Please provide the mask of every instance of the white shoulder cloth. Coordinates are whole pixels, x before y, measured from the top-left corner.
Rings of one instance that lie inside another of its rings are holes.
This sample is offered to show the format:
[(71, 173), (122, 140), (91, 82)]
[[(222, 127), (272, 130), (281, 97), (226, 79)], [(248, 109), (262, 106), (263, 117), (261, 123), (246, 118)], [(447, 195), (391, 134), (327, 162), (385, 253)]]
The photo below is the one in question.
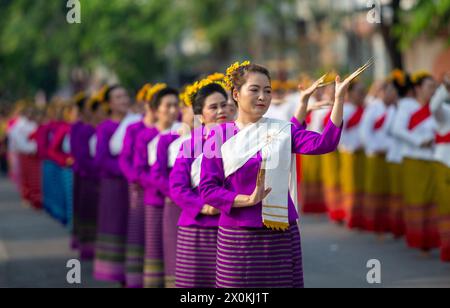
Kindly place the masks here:
[(264, 225), (269, 228), (285, 230), (289, 228), (288, 211), (288, 195), (290, 194), (297, 208), (296, 155), (292, 153), (292, 144), (291, 127), (292, 123), (275, 119), (263, 118), (258, 122), (247, 126), (234, 136), (226, 141), (221, 148), (225, 178), (236, 172), (239, 169), (251, 158), (261, 151), (263, 162), (262, 168), (266, 169), (265, 176), (265, 186), (273, 188), (271, 192), (262, 202), (263, 206), (262, 216)]
[(169, 168), (173, 168), (174, 166), (182, 145), (185, 141), (191, 138), (191, 134), (186, 134), (188, 135), (181, 136), (174, 141), (169, 145), (168, 154), (168, 166)]
[[(180, 128), (181, 124), (182, 123), (176, 122), (172, 125), (172, 127), (166, 130), (161, 132), (154, 138), (149, 142), (147, 146), (148, 158), (148, 164), (149, 166), (153, 166), (157, 159), (157, 149), (161, 134), (162, 135), (164, 135), (173, 132), (175, 133)], [(170, 156), (168, 160), (169, 165), (170, 167), (171, 160)], [(174, 164), (176, 157), (176, 155), (173, 161), (173, 162)], [(173, 142), (175, 142), (181, 138), (178, 138), (178, 139)], [(177, 147), (175, 143), (174, 148)], [(178, 145), (181, 146), (181, 143)]]
[(95, 134), (93, 134), (89, 140), (89, 153), (92, 159), (93, 158), (96, 156), (97, 139), (97, 135)]
[(201, 154), (195, 159), (191, 166), (191, 172), (190, 174), (191, 178), (191, 182), (192, 188), (194, 188), (198, 187), (200, 183), (201, 167), (203, 156), (203, 154)]
[(63, 140), (62, 147), (62, 151), (66, 154), (70, 154), (71, 152), (70, 135), (71, 134), (66, 134), (66, 135)]
[(126, 131), (129, 126), (140, 121), (142, 119), (142, 115), (140, 114), (136, 114), (130, 113), (125, 116), (125, 117), (121, 122), (111, 138), (109, 143), (110, 151), (113, 156), (117, 156), (118, 155), (122, 152), (123, 144), (125, 137)]

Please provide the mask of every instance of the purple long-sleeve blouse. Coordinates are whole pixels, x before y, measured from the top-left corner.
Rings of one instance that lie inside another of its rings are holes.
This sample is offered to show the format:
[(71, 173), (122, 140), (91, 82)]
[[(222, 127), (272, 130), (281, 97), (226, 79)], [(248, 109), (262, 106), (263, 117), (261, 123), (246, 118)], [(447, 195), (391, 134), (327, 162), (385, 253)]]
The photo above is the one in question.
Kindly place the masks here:
[(99, 170), (95, 163), (95, 158), (90, 156), (90, 150), (89, 143), (90, 139), (96, 132), (95, 128), (88, 124), (83, 123), (83, 124), (76, 127), (76, 129), (72, 128), (71, 141), (71, 151), (75, 162), (73, 166), (73, 170), (83, 177), (95, 178), (99, 176)]
[[(238, 194), (250, 195), (255, 188), (257, 175), (260, 170), (262, 159), (259, 151), (256, 156), (250, 159), (238, 170), (226, 178), (224, 177), (223, 161), (220, 155), (204, 155), (201, 168), (200, 193), (202, 198), (206, 204), (209, 204), (221, 210), (221, 214), (219, 222), (219, 226), (230, 227), (243, 227), (260, 228), (263, 226), (262, 219), (262, 202), (252, 207), (240, 208), (233, 208), (233, 203)], [(340, 139), (342, 128), (337, 127), (330, 120), (327, 124), (322, 134), (304, 130), (298, 122), (293, 120), (294, 125), (291, 126), (292, 144), (292, 153), (312, 155), (325, 154), (333, 151), (336, 149)], [(233, 123), (221, 125), (212, 130), (209, 139), (212, 151), (220, 153), (220, 146), (227, 140), (239, 132), (239, 128)], [(288, 217), (291, 224), (295, 223), (298, 217), (292, 198), (288, 195)]]
[(119, 125), (119, 123), (108, 119), (101, 123), (97, 128), (97, 142), (96, 151), (95, 162), (99, 169), (100, 177), (123, 177), (123, 174), (119, 167), (118, 157), (111, 154), (109, 145), (111, 137), (112, 137)]
[(143, 121), (139, 121), (139, 122), (132, 124), (127, 128), (124, 140), (124, 142), (121, 154), (119, 156), (119, 165), (123, 173), (127, 179), (129, 183), (134, 183), (138, 181), (138, 174), (137, 170), (134, 166), (134, 155), (136, 150), (136, 146), (137, 136), (141, 131), (145, 129), (145, 125)]
[(79, 153), (81, 141), (80, 138), (82, 130), (85, 124), (81, 121), (78, 121), (71, 125), (70, 140), (70, 145), (72, 157), (74, 158), (74, 162), (72, 166), (72, 169), (75, 174), (80, 174), (80, 168), (81, 156)]
[(149, 166), (148, 149), (148, 144), (159, 134), (158, 130), (154, 127), (145, 127), (142, 131), (138, 133), (136, 140), (136, 150), (134, 154), (134, 161), (133, 165), (136, 171), (138, 182), (143, 187), (144, 191), (144, 204), (147, 206), (155, 206), (160, 207), (164, 206), (164, 197), (158, 189), (153, 185), (151, 178), (151, 167)]
[(192, 165), (197, 158), (203, 153), (203, 145), (206, 139), (206, 130), (203, 126), (194, 130), (191, 135), (191, 138), (183, 142), (174, 166), (170, 175), (170, 193), (173, 200), (182, 210), (178, 224), (180, 226), (184, 226), (217, 227), (220, 215), (210, 216), (201, 214), (201, 210), (205, 204), (200, 195), (198, 187), (192, 188), (191, 173)]
[(170, 168), (168, 162), (169, 152), (169, 148), (170, 144), (180, 137), (179, 135), (172, 133), (168, 133), (166, 134), (159, 134), (159, 141), (157, 146), (156, 157), (156, 161), (150, 170), (151, 174), (151, 183), (166, 197), (171, 197), (170, 195), (169, 176), (171, 172), (172, 168)]

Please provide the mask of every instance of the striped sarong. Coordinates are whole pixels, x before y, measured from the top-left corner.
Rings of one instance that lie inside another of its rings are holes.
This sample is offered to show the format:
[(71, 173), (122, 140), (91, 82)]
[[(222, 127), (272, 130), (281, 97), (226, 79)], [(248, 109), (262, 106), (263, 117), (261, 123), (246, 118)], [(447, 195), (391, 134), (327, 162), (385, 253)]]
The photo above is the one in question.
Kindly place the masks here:
[(389, 208), (389, 228), (395, 238), (401, 238), (405, 233), (405, 224), (403, 203), (402, 196), (402, 164), (392, 163), (388, 163), (389, 183), (389, 198), (388, 202)]
[(80, 248), (79, 237), (79, 210), (81, 198), (81, 177), (78, 172), (74, 172), (73, 175), (73, 204), (72, 231), (71, 248), (74, 249), (78, 249)]
[(217, 246), (217, 236), (218, 228), (192, 227), (179, 227), (178, 231), (177, 246), (176, 273), (176, 287), (181, 288), (215, 288), (216, 282), (216, 268)]
[(30, 155), (20, 154), (21, 176), (20, 175), (21, 182), (21, 190), (22, 198), (27, 201), (36, 209), (42, 208), (41, 180), (41, 165), (40, 161), (38, 157), (34, 155)]
[(42, 194), (43, 206), (47, 213), (51, 214), (52, 200), (51, 192), (52, 192), (51, 184), (52, 176), (52, 170), (53, 166), (49, 160), (44, 160), (42, 163), (42, 171), (41, 184)]
[(384, 155), (375, 155), (367, 157), (365, 162), (363, 206), (363, 229), (377, 233), (384, 233), (390, 231), (389, 214), (389, 185), (390, 185), (388, 168)]
[(79, 188), (80, 193), (79, 200), (77, 228), (77, 236), (79, 244), (80, 257), (82, 260), (91, 259), (94, 257), (96, 237), (99, 200), (99, 191), (100, 187), (98, 178), (84, 177), (80, 179)]
[(145, 216), (143, 200), (143, 191), (140, 185), (135, 183), (129, 184), (129, 195), (130, 201), (129, 201), (128, 224), (127, 239), (126, 254), (126, 284), (128, 288), (143, 288), (143, 282), (144, 261), (145, 249)]
[(43, 180), (44, 204), (46, 209), (50, 214), (54, 218), (60, 222), (65, 225), (67, 222), (67, 214), (65, 206), (65, 202), (64, 185), (62, 182), (62, 168), (52, 161), (49, 160), (44, 162), (44, 170), (43, 174), (44, 178)]
[(301, 155), (302, 174), (301, 181), (301, 188), (300, 192), (301, 198), (302, 212), (307, 213), (326, 213), (327, 209), (324, 198), (323, 187), (321, 179), (321, 156), (315, 156)]
[(294, 225), (284, 232), (265, 229), (254, 229), (232, 228), (219, 227), (218, 236), (216, 286), (220, 288), (299, 288), (303, 287), (303, 273), (300, 237), (298, 226)]
[(164, 274), (163, 251), (163, 239), (162, 235), (163, 231), (163, 214), (164, 208), (150, 205), (144, 205), (145, 217), (145, 248), (144, 271), (144, 288), (164, 288)]
[(340, 152), (340, 181), (342, 192), (342, 198), (343, 206), (347, 215), (346, 219), (348, 228), (364, 229), (363, 218), (363, 205), (364, 171), (365, 156), (363, 152), (359, 151), (354, 153)]
[(436, 187), (436, 202), (438, 206), (438, 224), (440, 236), (441, 244), (441, 249), (440, 256), (442, 261), (446, 262), (450, 262), (450, 168), (444, 165), (439, 163), (435, 163)]
[(333, 152), (325, 155), (321, 155), (321, 176), (323, 185), (324, 197), (325, 202), (328, 210), (328, 214), (331, 221), (338, 222), (342, 222), (346, 219), (346, 214), (342, 202), (342, 195), (340, 186), (339, 163), (339, 156), (338, 152)]
[(164, 283), (166, 288), (175, 288), (176, 263), (177, 239), (178, 223), (181, 212), (181, 210), (173, 201), (168, 198), (166, 198), (164, 209), (163, 218), (163, 245), (164, 267)]
[(124, 178), (102, 178), (100, 185), (100, 194), (98, 219), (99, 219), (97, 235), (94, 269), (94, 277), (99, 280), (125, 283), (125, 253), (127, 226), (128, 208), (128, 184)]
[(403, 198), (405, 206), (406, 239), (409, 247), (416, 248), (426, 251), (440, 247), (440, 242), (437, 218), (437, 207), (435, 201), (436, 188), (435, 183), (434, 164), (429, 161), (410, 159), (405, 159), (404, 164), (402, 169), (403, 173)]
[(61, 178), (61, 181), (63, 189), (63, 196), (65, 215), (68, 229), (72, 231), (73, 225), (73, 171), (69, 168), (61, 168), (60, 174)]

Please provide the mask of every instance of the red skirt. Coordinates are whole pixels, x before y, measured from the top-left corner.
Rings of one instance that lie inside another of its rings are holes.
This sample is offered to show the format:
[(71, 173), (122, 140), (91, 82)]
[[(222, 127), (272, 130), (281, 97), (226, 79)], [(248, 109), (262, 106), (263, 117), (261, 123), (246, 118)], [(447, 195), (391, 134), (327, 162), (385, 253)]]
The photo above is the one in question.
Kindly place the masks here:
[(30, 155), (20, 154), (19, 159), (20, 159), (21, 181), (21, 195), (23, 199), (29, 202), (34, 208), (38, 209), (42, 209), (41, 179), (41, 163), (38, 157), (34, 155)]

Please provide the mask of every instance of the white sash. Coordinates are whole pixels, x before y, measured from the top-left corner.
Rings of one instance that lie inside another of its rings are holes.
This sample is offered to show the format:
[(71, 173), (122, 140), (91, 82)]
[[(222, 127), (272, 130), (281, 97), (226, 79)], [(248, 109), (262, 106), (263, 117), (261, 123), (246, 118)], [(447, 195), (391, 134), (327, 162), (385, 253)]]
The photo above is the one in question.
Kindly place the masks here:
[(97, 137), (96, 134), (94, 134), (90, 137), (89, 142), (89, 153), (92, 159), (93, 158), (96, 156)]
[(142, 115), (140, 114), (129, 113), (125, 117), (121, 122), (111, 138), (109, 144), (110, 151), (113, 156), (117, 156), (121, 153), (126, 132), (126, 131), (129, 126), (142, 120)]
[(67, 133), (63, 140), (62, 147), (62, 149), (63, 153), (68, 154), (72, 153), (71, 152), (70, 139), (70, 135), (68, 134)]
[[(192, 151), (194, 156), (192, 157), (195, 157), (195, 155), (200, 154), (194, 160), (191, 166), (190, 176), (191, 180), (191, 186), (192, 188), (196, 188), (199, 186), (201, 177), (201, 166), (203, 158), (203, 148), (201, 150), (201, 154), (197, 152), (196, 142), (194, 142)], [(204, 140), (203, 141), (203, 135), (204, 131), (202, 130), (201, 129), (202, 135), (202, 136), (198, 136), (194, 131), (194, 137), (192, 138), (201, 138), (202, 142), (201, 143), (202, 148), (203, 146)]]
[(201, 167), (203, 156), (203, 154), (199, 155), (194, 161), (191, 166), (191, 174), (190, 172), (191, 178), (191, 182), (192, 188), (194, 188), (198, 187), (200, 183)]
[(262, 118), (259, 122), (249, 125), (243, 129), (234, 136), (226, 141), (221, 148), (225, 177), (226, 178), (238, 170), (251, 158), (261, 151), (265, 173), (265, 185), (272, 188), (271, 193), (262, 201), (263, 207), (262, 215), (264, 225), (269, 228), (285, 230), (289, 228), (288, 209), (288, 196), (290, 192), (294, 203), (297, 206), (296, 165), (296, 156), (292, 152), (291, 123), (279, 120), (266, 118)]
[(148, 164), (149, 166), (153, 166), (157, 159), (157, 149), (161, 134), (162, 136), (171, 132), (176, 133), (176, 131), (180, 128), (181, 124), (180, 122), (175, 122), (172, 126), (171, 128), (164, 130), (166, 131), (161, 132), (154, 138), (149, 142), (147, 146), (148, 160)]
[(168, 167), (172, 169), (174, 165), (180, 151), (180, 149), (183, 143), (192, 137), (189, 133), (188, 135), (182, 136), (173, 141), (169, 146), (168, 153)]
[(157, 135), (150, 141), (147, 148), (148, 152), (148, 164), (149, 166), (153, 166), (157, 159), (157, 147), (159, 142), (160, 136), (161, 135)]

